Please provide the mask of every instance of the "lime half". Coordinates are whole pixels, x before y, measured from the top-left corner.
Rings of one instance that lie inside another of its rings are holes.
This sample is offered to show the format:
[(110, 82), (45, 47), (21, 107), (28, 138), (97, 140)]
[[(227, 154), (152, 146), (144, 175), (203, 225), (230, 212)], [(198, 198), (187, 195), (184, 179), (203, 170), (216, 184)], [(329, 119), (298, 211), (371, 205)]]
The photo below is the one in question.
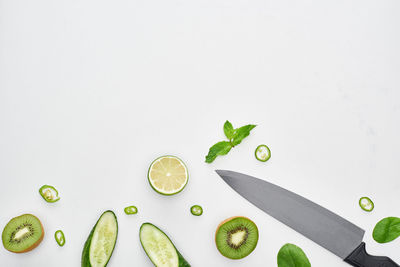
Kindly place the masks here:
[(153, 161), (149, 168), (148, 173), (148, 179), (151, 186), (155, 191), (161, 194), (166, 195), (172, 195), (180, 192), (186, 185), (188, 181), (188, 170), (183, 161), (176, 157), (167, 155), (160, 157)]

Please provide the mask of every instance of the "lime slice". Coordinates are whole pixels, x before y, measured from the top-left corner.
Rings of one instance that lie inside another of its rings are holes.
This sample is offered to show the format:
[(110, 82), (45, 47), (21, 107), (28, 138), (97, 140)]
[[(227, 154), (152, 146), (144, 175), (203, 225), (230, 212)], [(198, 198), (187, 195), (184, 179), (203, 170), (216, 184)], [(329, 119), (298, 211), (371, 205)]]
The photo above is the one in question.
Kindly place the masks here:
[(178, 158), (174, 156), (162, 156), (153, 161), (149, 168), (148, 175), (148, 179), (150, 184), (155, 191), (161, 194), (166, 195), (172, 195), (180, 192), (186, 185), (188, 181), (188, 172), (186, 167), (184, 163)]

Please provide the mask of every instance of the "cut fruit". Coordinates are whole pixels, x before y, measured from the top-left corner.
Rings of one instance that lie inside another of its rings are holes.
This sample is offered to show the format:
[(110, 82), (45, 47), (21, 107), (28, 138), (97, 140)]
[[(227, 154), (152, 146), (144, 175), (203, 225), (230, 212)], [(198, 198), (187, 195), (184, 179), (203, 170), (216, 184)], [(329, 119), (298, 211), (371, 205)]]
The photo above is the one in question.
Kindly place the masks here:
[(262, 144), (257, 147), (255, 151), (255, 155), (256, 159), (260, 161), (265, 162), (269, 160), (271, 156), (271, 152), (267, 145)]
[(190, 210), (191, 210), (191, 214), (195, 216), (199, 216), (202, 215), (203, 211), (202, 207), (198, 205), (193, 205)]
[(15, 253), (21, 253), (29, 251), (33, 249), (39, 245), (43, 239), (44, 235), (43, 227), (39, 219), (33, 215), (29, 214), (25, 214), (20, 216), (13, 218), (8, 222), (4, 229), (2, 233), (2, 238), (3, 246), (8, 250)]
[(171, 195), (176, 194), (183, 190), (186, 185), (188, 181), (188, 170), (183, 161), (178, 158), (174, 156), (162, 156), (153, 161), (149, 168), (148, 173), (148, 179), (151, 186), (155, 191), (161, 194), (166, 195)]
[(118, 224), (117, 219), (113, 211), (108, 210), (102, 214), (96, 224), (93, 228), (86, 242), (82, 254), (81, 267), (103, 267), (107, 265), (112, 255), (116, 243), (118, 231)]
[(247, 256), (254, 250), (257, 245), (259, 236), (258, 231), (256, 224), (249, 219), (245, 217), (233, 217), (227, 219), (220, 223), (217, 229), (215, 238), (216, 240), (216, 245), (221, 254), (226, 257), (232, 259), (239, 259), (243, 258)]
[(142, 246), (148, 256), (154, 265), (158, 267), (190, 267), (190, 265), (177, 250), (172, 242), (164, 232), (157, 227), (150, 223), (143, 223), (140, 229), (139, 235)]

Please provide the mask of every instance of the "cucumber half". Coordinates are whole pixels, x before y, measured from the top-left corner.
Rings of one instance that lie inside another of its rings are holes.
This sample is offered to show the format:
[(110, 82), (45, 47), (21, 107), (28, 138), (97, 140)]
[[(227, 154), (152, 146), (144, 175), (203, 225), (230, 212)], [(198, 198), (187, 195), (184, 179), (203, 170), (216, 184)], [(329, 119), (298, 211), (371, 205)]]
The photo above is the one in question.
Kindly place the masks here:
[(155, 266), (160, 267), (190, 267), (190, 265), (183, 257), (175, 247), (174, 245), (167, 235), (157, 227), (150, 223), (145, 223), (141, 226), (139, 235), (142, 246), (150, 259)]
[(117, 219), (113, 211), (108, 210), (103, 213), (98, 220), (96, 224), (93, 228), (86, 242), (82, 254), (81, 267), (103, 267), (107, 265), (111, 257), (116, 243), (118, 231), (118, 224)]

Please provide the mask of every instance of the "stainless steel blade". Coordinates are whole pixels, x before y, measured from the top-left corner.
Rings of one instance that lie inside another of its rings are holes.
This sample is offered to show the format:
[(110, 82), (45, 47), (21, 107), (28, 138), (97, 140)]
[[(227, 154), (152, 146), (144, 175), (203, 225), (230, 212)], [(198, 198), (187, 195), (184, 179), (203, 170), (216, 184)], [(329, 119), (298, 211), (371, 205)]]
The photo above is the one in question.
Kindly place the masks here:
[(268, 214), (335, 254), (344, 260), (362, 241), (365, 231), (357, 226), (334, 213), (307, 199), (285, 189), (263, 180), (250, 176), (232, 171), (222, 170), (215, 170), (223, 180), (243, 197), (256, 206)]

